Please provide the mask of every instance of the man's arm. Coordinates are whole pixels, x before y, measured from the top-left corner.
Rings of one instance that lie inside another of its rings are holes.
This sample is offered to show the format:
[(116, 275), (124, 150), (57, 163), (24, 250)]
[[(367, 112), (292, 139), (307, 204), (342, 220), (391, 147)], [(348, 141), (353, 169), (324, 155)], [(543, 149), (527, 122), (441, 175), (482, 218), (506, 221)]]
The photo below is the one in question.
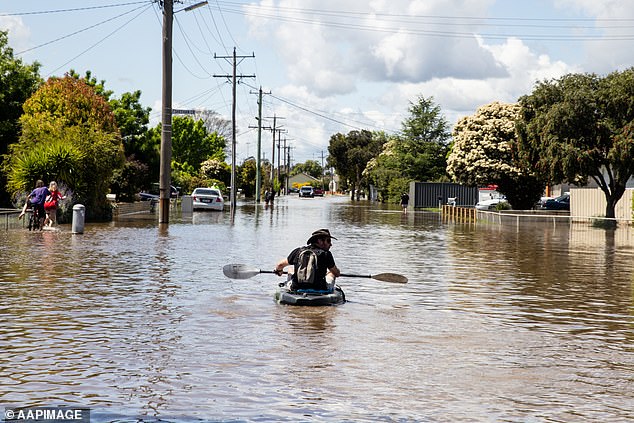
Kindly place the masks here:
[(334, 277), (339, 277), (341, 273), (337, 266), (336, 265), (328, 269), (330, 273), (332, 273)]
[(289, 265), (288, 259), (286, 258), (282, 260), (281, 260), (277, 263), (275, 268), (274, 271), (278, 276), (280, 276), (284, 273), (282, 273), (285, 267)]

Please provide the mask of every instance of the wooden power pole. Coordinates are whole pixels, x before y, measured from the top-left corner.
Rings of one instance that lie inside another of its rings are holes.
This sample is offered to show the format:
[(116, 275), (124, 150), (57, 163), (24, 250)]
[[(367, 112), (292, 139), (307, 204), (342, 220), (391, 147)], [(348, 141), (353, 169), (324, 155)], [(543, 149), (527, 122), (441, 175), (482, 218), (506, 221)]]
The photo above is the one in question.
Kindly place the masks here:
[(231, 181), (230, 204), (230, 212), (232, 219), (235, 213), (237, 189), (236, 184), (236, 115), (236, 87), (238, 78), (242, 79), (246, 77), (255, 78), (255, 75), (237, 75), (237, 71), (238, 59), (241, 59), (240, 62), (245, 58), (253, 58), (255, 57), (254, 53), (248, 56), (238, 56), (236, 53), (236, 48), (234, 47), (232, 56), (218, 56), (214, 53), (214, 58), (232, 59), (231, 63), (232, 65), (233, 71), (231, 75), (212, 75), (215, 77), (220, 77), (229, 78), (232, 83), (232, 142), (231, 155), (232, 159), (231, 164)]

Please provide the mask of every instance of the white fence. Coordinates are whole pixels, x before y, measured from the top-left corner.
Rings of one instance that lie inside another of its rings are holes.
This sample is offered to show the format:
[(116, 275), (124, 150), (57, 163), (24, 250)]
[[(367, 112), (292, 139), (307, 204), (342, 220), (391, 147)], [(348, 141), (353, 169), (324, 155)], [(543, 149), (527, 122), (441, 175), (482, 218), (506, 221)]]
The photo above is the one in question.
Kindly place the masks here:
[[(598, 218), (605, 217), (606, 202), (604, 192), (597, 188), (570, 188), (571, 196), (570, 215), (573, 221), (580, 220), (586, 220), (589, 218)], [(632, 207), (632, 198), (634, 194), (634, 189), (626, 189), (624, 194), (617, 204), (615, 210), (615, 218), (620, 221), (631, 221), (634, 219)]]

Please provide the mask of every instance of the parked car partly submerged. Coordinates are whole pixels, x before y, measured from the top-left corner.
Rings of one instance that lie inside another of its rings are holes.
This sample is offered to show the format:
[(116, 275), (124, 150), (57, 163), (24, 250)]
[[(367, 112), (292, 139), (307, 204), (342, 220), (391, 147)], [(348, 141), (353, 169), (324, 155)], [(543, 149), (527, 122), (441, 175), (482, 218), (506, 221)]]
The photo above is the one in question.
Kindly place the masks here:
[(314, 196), (318, 196), (323, 197), (324, 195), (324, 190), (321, 188), (316, 187), (316, 188), (313, 189), (314, 195)]
[(549, 199), (544, 202), (543, 208), (549, 210), (570, 210), (570, 193), (565, 193), (560, 196), (553, 199)]
[[(140, 192), (139, 195), (141, 201), (148, 201), (155, 200), (155, 201), (159, 200), (159, 184), (155, 182), (149, 192)], [(172, 185), (170, 185), (170, 198), (178, 198), (179, 194), (179, 188)]]
[(224, 208), (224, 200), (221, 191), (217, 188), (208, 188), (200, 187), (194, 189), (191, 195), (193, 201), (192, 208), (194, 210), (211, 210), (222, 211)]
[(475, 208), (479, 210), (496, 210), (498, 206), (498, 204), (503, 203), (507, 203), (507, 201), (505, 197), (498, 197), (500, 198), (495, 198), (481, 201), (476, 204)]

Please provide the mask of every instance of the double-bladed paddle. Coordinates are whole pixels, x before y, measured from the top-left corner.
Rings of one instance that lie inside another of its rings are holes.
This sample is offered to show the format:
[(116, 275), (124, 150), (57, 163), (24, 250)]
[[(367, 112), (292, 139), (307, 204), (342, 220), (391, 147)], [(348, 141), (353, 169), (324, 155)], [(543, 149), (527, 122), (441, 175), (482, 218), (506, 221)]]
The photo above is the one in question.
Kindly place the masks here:
[[(264, 270), (256, 268), (243, 264), (228, 264), (223, 267), (223, 274), (227, 277), (233, 279), (248, 279), (261, 273), (265, 273), (274, 274), (275, 272), (271, 270)], [(385, 282), (395, 283), (399, 283), (403, 284), (408, 282), (408, 279), (402, 275), (394, 273), (381, 273), (373, 275), (345, 274), (341, 273), (340, 277), (346, 277), (369, 278)], [(285, 274), (289, 272), (284, 271)]]

